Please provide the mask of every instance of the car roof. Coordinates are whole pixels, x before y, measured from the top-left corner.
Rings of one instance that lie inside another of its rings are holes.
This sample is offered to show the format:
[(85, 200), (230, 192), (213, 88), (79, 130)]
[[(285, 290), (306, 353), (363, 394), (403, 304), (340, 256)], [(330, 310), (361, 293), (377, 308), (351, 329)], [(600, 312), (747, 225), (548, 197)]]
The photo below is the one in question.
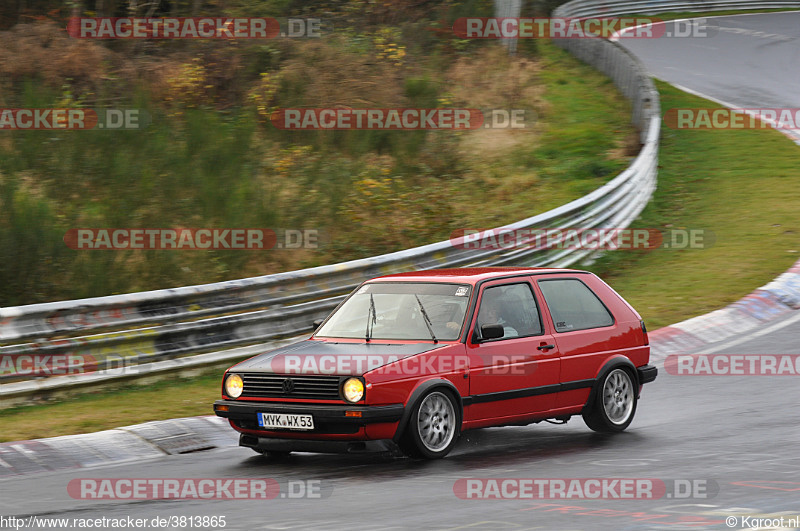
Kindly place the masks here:
[(469, 268), (432, 269), (399, 273), (374, 278), (368, 282), (395, 281), (420, 281), (477, 284), (479, 282), (492, 279), (523, 275), (555, 273), (579, 273), (586, 274), (586, 271), (571, 269), (524, 267), (476, 267)]

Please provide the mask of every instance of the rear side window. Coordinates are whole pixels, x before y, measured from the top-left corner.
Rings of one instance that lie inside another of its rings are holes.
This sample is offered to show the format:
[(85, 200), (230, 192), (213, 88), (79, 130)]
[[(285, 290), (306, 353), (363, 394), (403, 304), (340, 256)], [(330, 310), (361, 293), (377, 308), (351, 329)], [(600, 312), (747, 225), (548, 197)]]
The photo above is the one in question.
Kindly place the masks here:
[(614, 323), (613, 317), (597, 296), (582, 281), (575, 279), (539, 280), (539, 285), (552, 316), (557, 332), (564, 332), (609, 326)]

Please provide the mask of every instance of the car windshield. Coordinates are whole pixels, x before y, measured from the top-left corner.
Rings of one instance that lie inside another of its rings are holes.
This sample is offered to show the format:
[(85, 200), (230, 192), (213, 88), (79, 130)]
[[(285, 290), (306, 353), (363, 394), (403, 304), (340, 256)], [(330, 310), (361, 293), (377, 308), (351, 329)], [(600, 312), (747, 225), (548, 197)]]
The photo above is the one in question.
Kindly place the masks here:
[(459, 338), (471, 292), (470, 285), (438, 283), (379, 282), (362, 285), (327, 321), (317, 333), (316, 337), (361, 338), (375, 340), (385, 339), (454, 341)]

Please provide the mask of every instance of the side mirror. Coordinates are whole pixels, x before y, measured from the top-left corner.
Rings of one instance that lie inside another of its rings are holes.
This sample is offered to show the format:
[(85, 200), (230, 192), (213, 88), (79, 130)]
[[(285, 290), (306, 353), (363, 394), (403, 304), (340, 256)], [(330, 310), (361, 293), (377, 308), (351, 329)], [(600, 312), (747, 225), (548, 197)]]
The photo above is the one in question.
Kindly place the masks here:
[(319, 328), (324, 321), (324, 319), (316, 319), (318, 320), (314, 320), (312, 324), (315, 330)]
[(480, 327), (482, 339), (486, 340), (502, 338), (504, 335), (504, 328), (502, 324), (485, 324)]

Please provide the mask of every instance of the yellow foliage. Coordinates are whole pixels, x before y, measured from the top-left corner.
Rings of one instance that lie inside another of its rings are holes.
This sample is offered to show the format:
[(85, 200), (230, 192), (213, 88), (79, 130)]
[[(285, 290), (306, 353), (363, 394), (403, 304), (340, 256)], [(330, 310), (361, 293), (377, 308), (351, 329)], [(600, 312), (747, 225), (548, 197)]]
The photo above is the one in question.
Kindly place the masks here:
[(272, 113), (276, 110), (278, 106), (270, 105), (279, 86), (279, 74), (272, 74), (265, 72), (260, 74), (260, 78), (258, 84), (248, 93), (248, 98), (255, 108), (260, 121), (269, 121)]
[(400, 39), (399, 29), (395, 28), (381, 28), (373, 37), (373, 43), (377, 50), (377, 54), (380, 59), (387, 59), (398, 66), (403, 65), (403, 59), (406, 54), (406, 47), (395, 43)]
[(167, 78), (168, 91), (166, 97), (167, 102), (177, 106), (172, 115), (181, 114), (181, 108), (196, 108), (206, 101), (206, 91), (209, 86), (206, 80), (207, 76), (205, 67), (200, 62), (200, 58), (194, 58), (191, 62), (181, 65), (173, 75)]

